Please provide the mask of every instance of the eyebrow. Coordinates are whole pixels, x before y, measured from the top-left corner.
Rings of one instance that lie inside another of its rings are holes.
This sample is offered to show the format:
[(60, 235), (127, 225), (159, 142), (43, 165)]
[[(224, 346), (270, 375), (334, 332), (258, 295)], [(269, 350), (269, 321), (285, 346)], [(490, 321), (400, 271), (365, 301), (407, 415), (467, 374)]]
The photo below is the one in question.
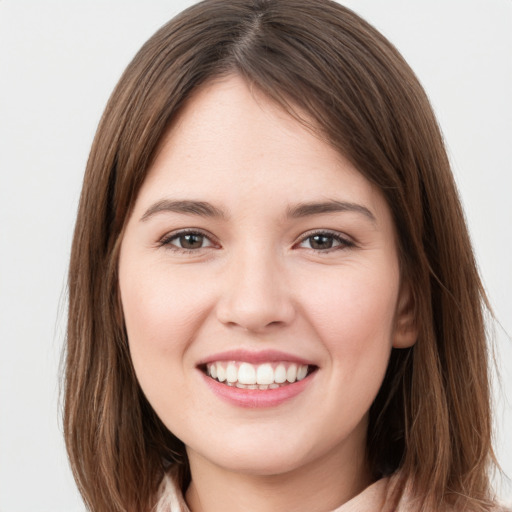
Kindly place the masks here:
[(300, 218), (314, 215), (318, 215), (327, 213), (346, 212), (353, 212), (361, 214), (368, 218), (372, 223), (376, 224), (377, 222), (375, 215), (365, 206), (355, 203), (333, 200), (321, 202), (301, 203), (293, 207), (288, 208), (287, 212), (287, 216), (293, 218)]
[[(163, 212), (170, 212), (193, 215), (204, 217), (227, 219), (227, 216), (224, 211), (205, 201), (183, 200), (173, 200), (165, 199), (157, 202), (148, 208), (139, 221), (145, 221), (157, 214)], [(286, 217), (291, 218), (300, 218), (328, 213), (347, 212), (353, 212), (361, 214), (368, 218), (372, 223), (376, 223), (376, 218), (370, 210), (362, 205), (355, 203), (333, 200), (320, 202), (300, 203), (287, 209)]]
[(225, 219), (226, 215), (223, 211), (215, 207), (210, 203), (201, 201), (183, 200), (171, 200), (165, 199), (155, 203), (149, 207), (139, 221), (145, 221), (156, 214), (163, 212), (171, 212), (194, 215), (204, 217), (222, 218)]

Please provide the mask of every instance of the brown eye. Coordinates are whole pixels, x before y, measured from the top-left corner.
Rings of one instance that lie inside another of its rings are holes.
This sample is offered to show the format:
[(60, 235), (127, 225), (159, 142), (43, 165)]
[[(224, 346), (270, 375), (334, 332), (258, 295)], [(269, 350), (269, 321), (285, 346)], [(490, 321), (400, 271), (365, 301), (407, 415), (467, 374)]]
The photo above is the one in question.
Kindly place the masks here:
[(176, 241), (179, 241), (179, 247), (186, 249), (197, 249), (203, 247), (204, 236), (200, 234), (186, 234), (178, 237)]
[(207, 236), (199, 232), (186, 231), (168, 236), (161, 241), (161, 245), (177, 251), (181, 250), (188, 251), (197, 250), (213, 246), (213, 244)]
[(309, 237), (310, 243), (310, 248), (317, 250), (322, 250), (329, 249), (333, 247), (334, 239), (331, 235), (320, 234)]
[(342, 249), (355, 246), (351, 240), (345, 238), (339, 234), (327, 232), (318, 232), (303, 238), (299, 245), (299, 247), (310, 249), (321, 252), (326, 252), (332, 249)]

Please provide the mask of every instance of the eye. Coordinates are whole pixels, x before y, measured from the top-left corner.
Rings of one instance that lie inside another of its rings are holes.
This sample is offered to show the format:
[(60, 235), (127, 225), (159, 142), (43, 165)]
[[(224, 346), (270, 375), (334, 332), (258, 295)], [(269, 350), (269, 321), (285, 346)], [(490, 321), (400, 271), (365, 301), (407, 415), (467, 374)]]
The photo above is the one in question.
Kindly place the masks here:
[(317, 251), (326, 252), (330, 250), (343, 249), (349, 247), (353, 247), (355, 244), (351, 241), (337, 233), (322, 231), (310, 234), (306, 236), (299, 242), (298, 246), (304, 248), (311, 249)]
[(194, 231), (183, 231), (176, 233), (172, 233), (166, 236), (160, 241), (160, 245), (168, 247), (173, 250), (192, 251), (214, 246), (213, 242), (202, 232)]

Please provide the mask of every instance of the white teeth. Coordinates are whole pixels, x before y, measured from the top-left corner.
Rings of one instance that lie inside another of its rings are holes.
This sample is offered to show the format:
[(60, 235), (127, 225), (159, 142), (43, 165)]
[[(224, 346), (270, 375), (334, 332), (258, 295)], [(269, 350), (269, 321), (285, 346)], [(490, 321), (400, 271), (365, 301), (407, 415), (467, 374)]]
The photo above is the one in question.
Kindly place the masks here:
[(256, 384), (249, 384), (249, 385), (238, 382), (234, 385), (238, 388), (247, 389), (258, 389), (258, 385)]
[(233, 383), (237, 381), (238, 377), (238, 373), (236, 365), (233, 363), (228, 363), (226, 371), (226, 377), (227, 381)]
[(291, 383), (295, 382), (295, 381), (297, 377), (297, 367), (295, 364), (291, 364), (288, 368), (287, 370), (286, 377), (287, 381)]
[(269, 388), (270, 387), (266, 385), (262, 385), (254, 384), (248, 385), (237, 382), (235, 385), (237, 388), (244, 389), (253, 389), (251, 390), (257, 389), (264, 390)]
[(257, 367), (257, 383), (261, 385), (268, 385), (274, 383), (274, 371), (270, 364), (263, 364)]
[(307, 374), (307, 366), (302, 365), (298, 367), (297, 374), (297, 380), (299, 380), (299, 381), (305, 378)]
[[(223, 365), (218, 365), (212, 364), (214, 365), (210, 365), (210, 375), (214, 378), (213, 372), (214, 372), (218, 375), (216, 377), (219, 382), (223, 382), (226, 381), (226, 371)], [(212, 371), (212, 368), (216, 368), (217, 369)]]
[(294, 363), (264, 363), (259, 365), (255, 365), (245, 362), (235, 362), (237, 361), (223, 362), (222, 361), (207, 364), (207, 374), (214, 379), (220, 382), (224, 382), (229, 385), (244, 389), (258, 389), (263, 390), (276, 388), (302, 380), (308, 375), (308, 365), (298, 365)]
[(285, 382), (287, 373), (285, 366), (283, 364), (279, 364), (275, 369), (274, 382), (278, 384), (281, 384)]
[(242, 363), (238, 370), (238, 382), (244, 384), (251, 385), (256, 384), (256, 371), (253, 365), (246, 363)]

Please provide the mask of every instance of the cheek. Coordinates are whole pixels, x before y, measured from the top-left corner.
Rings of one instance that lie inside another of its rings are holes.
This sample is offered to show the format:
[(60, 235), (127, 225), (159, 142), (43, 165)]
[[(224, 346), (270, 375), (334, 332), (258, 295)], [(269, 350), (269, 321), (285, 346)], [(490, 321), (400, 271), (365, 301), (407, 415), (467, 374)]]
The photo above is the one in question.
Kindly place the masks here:
[(191, 387), (187, 379), (193, 364), (188, 355), (188, 349), (196, 337), (205, 308), (195, 286), (188, 286), (179, 278), (179, 274), (166, 272), (165, 267), (154, 265), (144, 269), (142, 265), (120, 266), (120, 290), (131, 358), (138, 381), (145, 395), (166, 425), (170, 428), (174, 425), (168, 416), (170, 410), (174, 412), (171, 419), (177, 415), (176, 411), (184, 411), (193, 404), (193, 397), (189, 395)]
[(120, 290), (131, 358), (139, 383), (151, 403), (158, 405), (168, 393), (170, 389), (180, 389), (184, 386), (183, 378), (185, 368), (193, 364), (187, 360), (187, 350), (195, 337), (201, 317), (202, 306), (196, 289), (181, 282), (178, 275), (167, 272), (161, 266), (153, 264), (146, 268), (141, 265), (120, 266)]
[(392, 344), (395, 313), (398, 294), (398, 271), (388, 267), (386, 272), (363, 272), (356, 269), (345, 269), (336, 276), (330, 276), (329, 281), (312, 283), (303, 295), (303, 301), (310, 323), (315, 330), (318, 337), (326, 347), (334, 365), (343, 365), (344, 371), (353, 374), (364, 369), (368, 372), (372, 372), (372, 363), (380, 367), (386, 366)]
[(149, 347), (163, 351), (170, 349), (177, 344), (183, 343), (190, 335), (191, 328), (200, 320), (203, 299), (198, 291), (200, 287), (189, 282), (183, 282), (178, 273), (171, 274), (155, 266), (151, 269), (121, 269), (120, 278), (121, 297), (128, 335), (131, 345), (143, 344)]

